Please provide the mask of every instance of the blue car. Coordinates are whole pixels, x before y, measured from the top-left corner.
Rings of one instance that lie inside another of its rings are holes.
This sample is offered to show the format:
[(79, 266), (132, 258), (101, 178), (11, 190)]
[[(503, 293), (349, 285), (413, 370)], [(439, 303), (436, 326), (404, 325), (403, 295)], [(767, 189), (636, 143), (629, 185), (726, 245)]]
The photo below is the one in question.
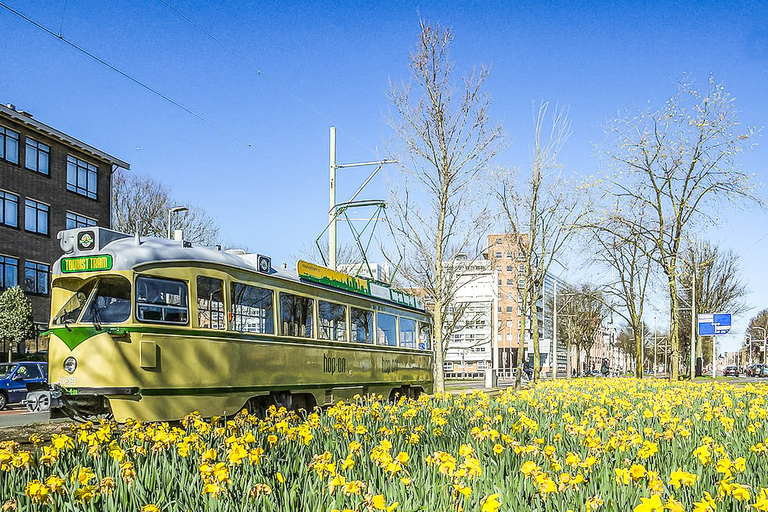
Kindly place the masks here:
[(0, 410), (4, 409), (8, 403), (20, 403), (27, 397), (27, 384), (36, 383), (47, 382), (47, 373), (48, 375), (47, 363), (39, 362), (13, 362), (13, 363), (0, 363)]

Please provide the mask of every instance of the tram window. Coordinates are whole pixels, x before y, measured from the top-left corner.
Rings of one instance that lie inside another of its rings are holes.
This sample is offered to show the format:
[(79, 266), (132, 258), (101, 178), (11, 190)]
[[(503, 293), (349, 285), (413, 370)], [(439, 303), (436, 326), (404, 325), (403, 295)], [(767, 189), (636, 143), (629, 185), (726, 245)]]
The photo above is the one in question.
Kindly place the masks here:
[(418, 348), (424, 350), (431, 350), (431, 324), (421, 323), (419, 325), (419, 329)]
[(280, 292), (280, 315), (282, 328), (281, 333), (286, 336), (313, 337), (313, 299)]
[(319, 339), (346, 341), (346, 306), (319, 300), (318, 303)]
[(382, 345), (397, 346), (396, 329), (396, 320), (395, 316), (381, 313), (377, 313), (377, 344)]
[(126, 321), (130, 315), (130, 309), (131, 289), (130, 283), (127, 279), (120, 277), (103, 277), (98, 280), (96, 287), (96, 291), (92, 298), (83, 315), (81, 322), (92, 322), (96, 324), (109, 323), (117, 323)]
[(416, 335), (416, 324), (415, 320), (400, 317), (399, 320), (399, 331), (400, 347), (416, 348), (416, 343), (415, 339)]
[(250, 332), (270, 334), (274, 334), (273, 291), (239, 283), (232, 283), (232, 317), (233, 329), (242, 332)]
[(350, 313), (350, 317), (352, 338), (351, 342), (362, 343), (373, 343), (372, 331), (373, 321), (373, 315), (371, 311), (363, 310), (355, 308), (351, 308)]
[(224, 319), (224, 311), (223, 280), (202, 276), (197, 276), (197, 298), (198, 320), (198, 327), (202, 328), (219, 329), (224, 329), (226, 325)]
[(64, 305), (53, 319), (53, 324), (63, 324), (76, 322), (82, 311), (95, 284), (96, 280), (94, 279), (83, 284), (77, 291)]
[(136, 287), (137, 317), (140, 321), (184, 324), (188, 323), (188, 304), (187, 285), (183, 282), (157, 278), (139, 277), (136, 281)]

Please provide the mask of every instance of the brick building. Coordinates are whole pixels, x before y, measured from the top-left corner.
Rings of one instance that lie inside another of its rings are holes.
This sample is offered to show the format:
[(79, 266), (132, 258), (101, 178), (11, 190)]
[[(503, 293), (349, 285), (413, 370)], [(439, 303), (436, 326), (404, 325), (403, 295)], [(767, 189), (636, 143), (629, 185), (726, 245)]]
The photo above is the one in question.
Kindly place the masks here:
[(32, 303), (35, 322), (40, 328), (47, 325), (50, 313), (50, 265), (62, 254), (56, 234), (61, 230), (91, 225), (110, 226), (111, 208), (111, 174), (118, 168), (129, 169), (129, 164), (118, 159), (36, 120), (29, 114), (10, 105), (0, 105), (0, 290), (17, 285), (22, 287)]

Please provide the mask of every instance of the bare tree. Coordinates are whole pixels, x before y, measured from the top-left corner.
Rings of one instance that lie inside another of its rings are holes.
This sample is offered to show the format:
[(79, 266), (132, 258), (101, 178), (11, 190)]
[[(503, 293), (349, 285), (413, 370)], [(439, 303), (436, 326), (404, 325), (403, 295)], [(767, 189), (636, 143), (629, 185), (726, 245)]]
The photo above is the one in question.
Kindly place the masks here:
[(203, 245), (213, 245), (218, 242), (219, 229), (215, 222), (202, 208), (182, 202), (175, 201), (166, 187), (146, 176), (117, 171), (113, 176), (112, 201), (112, 229), (132, 234), (138, 229), (140, 235), (147, 236), (166, 237), (168, 209), (177, 206), (186, 206), (189, 210), (174, 217), (174, 227), (183, 231), (186, 240)]
[(602, 323), (606, 314), (606, 310), (601, 290), (588, 284), (567, 291), (567, 297), (562, 308), (563, 313), (558, 315), (564, 317), (564, 321), (559, 324), (561, 330), (559, 334), (567, 340), (568, 357), (570, 361), (572, 347), (576, 349), (577, 365), (578, 371), (581, 372), (581, 350), (585, 351), (587, 359), (585, 363), (589, 364), (589, 352), (597, 337), (602, 331)]
[[(605, 291), (613, 309), (628, 325), (632, 332), (634, 346), (632, 353), (641, 354), (643, 330), (642, 320), (649, 280), (653, 266), (651, 255), (654, 248), (649, 239), (635, 236), (630, 227), (635, 224), (643, 225), (642, 218), (634, 218), (631, 223), (622, 222), (622, 216), (641, 215), (642, 211), (638, 213), (629, 212), (623, 213), (616, 208), (610, 210), (588, 226), (593, 236), (588, 238), (588, 242), (597, 245), (596, 260), (611, 269), (613, 278)], [(641, 359), (637, 356), (635, 374), (638, 378), (642, 378), (643, 367)]]
[[(394, 155), (408, 178), (403, 189), (392, 193), (391, 205), (394, 213), (394, 230), (405, 247), (401, 274), (414, 286), (422, 289), (433, 313), (435, 346), (435, 384), (438, 390), (444, 389), (443, 363), (453, 327), (446, 322), (458, 287), (461, 265), (451, 264), (463, 253), (477, 250), (472, 243), (480, 240), (485, 210), (476, 182), (487, 170), (489, 161), (497, 152), (502, 141), (502, 127), (490, 123), (487, 114), (489, 101), (481, 90), (489, 71), (483, 68), (463, 78), (459, 96), (455, 97), (453, 65), (449, 58), (449, 49), (453, 39), (452, 31), (422, 22), (417, 50), (410, 54), (411, 83), (399, 85), (390, 84), (389, 96), (396, 111), (391, 123), (402, 145), (402, 155)], [(426, 195), (426, 208), (420, 209), (412, 194), (415, 190)]]
[[(519, 302), (524, 313), (522, 319), (522, 332), (525, 332), (526, 313), (530, 310), (532, 341), (534, 353), (533, 370), (534, 381), (538, 379), (541, 370), (538, 313), (537, 303), (543, 298), (544, 279), (552, 265), (562, 254), (565, 245), (577, 230), (580, 222), (588, 210), (590, 201), (585, 187), (564, 178), (558, 173), (560, 167), (557, 160), (560, 151), (570, 134), (570, 123), (566, 112), (562, 109), (555, 112), (548, 125), (548, 103), (544, 102), (540, 106), (534, 120), (534, 139), (531, 152), (531, 177), (521, 182), (512, 174), (502, 175), (498, 197), (509, 225), (509, 229), (517, 243), (525, 271), (520, 278), (523, 284), (519, 289)], [(517, 360), (522, 363), (522, 357)]]
[(610, 129), (608, 155), (617, 167), (615, 175), (606, 177), (622, 211), (643, 212), (640, 216), (623, 216), (621, 220), (633, 235), (648, 241), (654, 246), (653, 258), (663, 272), (667, 282), (670, 307), (671, 380), (677, 380), (679, 373), (679, 298), (678, 289), (679, 261), (685, 238), (695, 226), (706, 220), (715, 221), (708, 212), (717, 211), (717, 204), (738, 204), (755, 199), (749, 175), (737, 165), (736, 158), (747, 146), (755, 130), (741, 127), (736, 117), (733, 101), (723, 88), (710, 80), (703, 92), (684, 86), (659, 110), (642, 112), (638, 115), (616, 120)]
[[(697, 313), (728, 313), (739, 316), (750, 309), (743, 299), (748, 291), (742, 279), (739, 267), (739, 256), (729, 250), (724, 251), (717, 246), (705, 241), (699, 243), (689, 244), (683, 252), (682, 256), (678, 281), (680, 288), (681, 303), (690, 306), (692, 299), (692, 275), (695, 275), (695, 309)], [(680, 312), (679, 337), (681, 348), (684, 354), (690, 353), (691, 326), (691, 307), (685, 307)], [(701, 361), (712, 353), (713, 337), (707, 336), (700, 339), (696, 346), (696, 358)]]

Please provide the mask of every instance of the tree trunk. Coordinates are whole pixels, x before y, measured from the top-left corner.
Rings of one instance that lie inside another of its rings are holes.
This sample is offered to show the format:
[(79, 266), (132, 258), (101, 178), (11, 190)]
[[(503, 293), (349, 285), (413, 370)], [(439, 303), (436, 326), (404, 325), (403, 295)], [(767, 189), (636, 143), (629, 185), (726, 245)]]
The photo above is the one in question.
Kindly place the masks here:
[(679, 377), (679, 339), (678, 326), (679, 322), (678, 299), (677, 288), (674, 269), (673, 265), (668, 275), (671, 314), (670, 319), (668, 350), (671, 350), (669, 360), (670, 362), (669, 381), (677, 381)]
[[(643, 351), (642, 328), (638, 325), (634, 325), (633, 328), (635, 343), (636, 354), (635, 375), (638, 378), (643, 378), (643, 359), (642, 361)], [(637, 319), (641, 322), (643, 320)]]
[(566, 378), (571, 380), (573, 371), (572, 364), (572, 344), (569, 336), (566, 340), (566, 355), (567, 353), (566, 362)]
[[(533, 358), (533, 378), (534, 382), (538, 381), (541, 369), (540, 347), (539, 343), (538, 314), (536, 303), (532, 298), (531, 303), (531, 313), (532, 317), (531, 322), (532, 337), (534, 357)], [(538, 295), (536, 286), (534, 289), (532, 296), (535, 297)]]
[(443, 331), (442, 304), (438, 298), (435, 302), (433, 318), (434, 326), (434, 352), (435, 356), (434, 381), (435, 392), (443, 392), (445, 389), (444, 364), (445, 358), (445, 345), (443, 339)]

